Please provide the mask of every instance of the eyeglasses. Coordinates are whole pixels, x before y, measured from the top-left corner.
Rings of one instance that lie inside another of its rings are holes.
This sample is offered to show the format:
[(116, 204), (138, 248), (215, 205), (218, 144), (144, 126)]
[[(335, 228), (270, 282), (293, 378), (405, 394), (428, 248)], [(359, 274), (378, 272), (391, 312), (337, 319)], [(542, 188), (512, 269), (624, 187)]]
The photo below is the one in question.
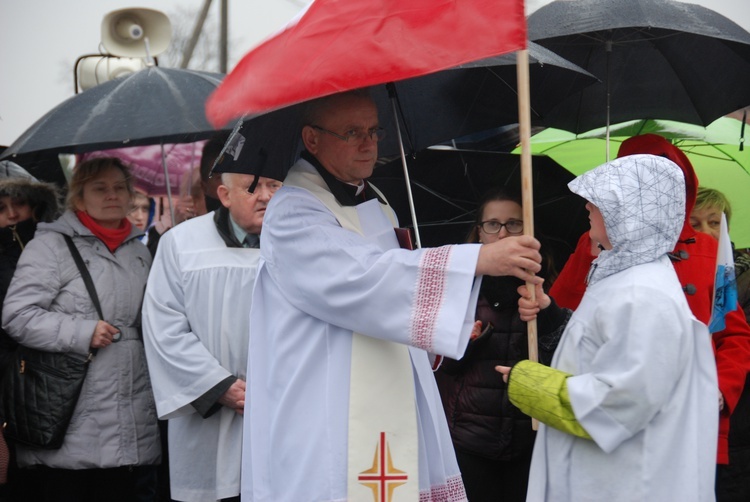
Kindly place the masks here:
[(504, 223), (494, 220), (490, 220), (482, 222), (478, 225), (486, 234), (498, 234), (504, 226), (508, 234), (515, 235), (521, 234), (523, 231), (523, 221), (511, 219)]
[(376, 143), (385, 138), (385, 130), (380, 127), (373, 128), (366, 131), (361, 129), (352, 129), (347, 131), (342, 135), (336, 133), (316, 125), (311, 125), (312, 128), (333, 136), (345, 142), (355, 145), (361, 145), (368, 138), (376, 142)]

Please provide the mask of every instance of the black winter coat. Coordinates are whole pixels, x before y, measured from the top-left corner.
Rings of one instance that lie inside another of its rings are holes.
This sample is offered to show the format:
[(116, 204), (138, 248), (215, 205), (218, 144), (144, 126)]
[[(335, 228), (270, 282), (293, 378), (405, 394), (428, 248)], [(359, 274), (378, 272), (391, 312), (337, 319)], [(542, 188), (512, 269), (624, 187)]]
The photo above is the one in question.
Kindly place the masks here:
[[(528, 358), (527, 327), (518, 314), (518, 289), (522, 281), (512, 277), (484, 277), (476, 317), (485, 329), (490, 322), (493, 326), (479, 338), (470, 343), (462, 359), (458, 360), (445, 359), (438, 372), (437, 378), (453, 441), (456, 450), (494, 460), (505, 461), (530, 455), (535, 435), (531, 427), (531, 419), (509, 402), (502, 376), (493, 368), (497, 365), (511, 366), (521, 360)], [(549, 364), (571, 311), (559, 308), (554, 302), (539, 314), (537, 324), (540, 363)]]

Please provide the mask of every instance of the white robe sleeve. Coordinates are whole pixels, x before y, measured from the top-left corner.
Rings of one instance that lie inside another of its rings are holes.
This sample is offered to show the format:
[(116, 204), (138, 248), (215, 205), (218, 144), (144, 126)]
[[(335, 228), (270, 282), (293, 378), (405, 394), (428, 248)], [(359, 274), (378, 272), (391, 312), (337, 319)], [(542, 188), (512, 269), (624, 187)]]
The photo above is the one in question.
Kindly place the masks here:
[[(270, 274), (288, 301), (301, 311), (324, 322), (365, 335), (415, 346), (437, 354), (460, 358), (464, 351), (471, 331), (479, 283), (474, 276), (480, 245), (449, 246), (412, 251), (399, 249), (385, 251), (365, 238), (340, 226), (334, 216), (310, 194), (300, 189), (290, 189), (282, 195), (268, 214), (263, 230), (263, 255)], [(303, 269), (287, 267), (285, 263), (307, 263), (312, 265)]]
[[(692, 349), (690, 320), (676, 304), (675, 298), (655, 287), (625, 288), (607, 292), (617, 294), (616, 300), (598, 299), (595, 317), (582, 324), (569, 327), (574, 331), (587, 332), (580, 340), (582, 351), (591, 351), (593, 357), (587, 366), (573, 371), (579, 375), (568, 378), (567, 383), (571, 403), (577, 419), (598, 445), (606, 452), (610, 452), (623, 442), (643, 430), (669, 401), (687, 366)], [(584, 347), (592, 343), (599, 346)], [(576, 315), (570, 322), (575, 323)]]
[(158, 415), (162, 420), (197, 412), (190, 404), (220, 382), (231, 375), (210, 352), (193, 331), (188, 318), (188, 309), (201, 309), (208, 315), (209, 304), (208, 297), (203, 305), (186, 305), (183, 273), (180, 263), (179, 244), (174, 230), (165, 234), (161, 239), (149, 277), (145, 294), (142, 315), (144, 342)]

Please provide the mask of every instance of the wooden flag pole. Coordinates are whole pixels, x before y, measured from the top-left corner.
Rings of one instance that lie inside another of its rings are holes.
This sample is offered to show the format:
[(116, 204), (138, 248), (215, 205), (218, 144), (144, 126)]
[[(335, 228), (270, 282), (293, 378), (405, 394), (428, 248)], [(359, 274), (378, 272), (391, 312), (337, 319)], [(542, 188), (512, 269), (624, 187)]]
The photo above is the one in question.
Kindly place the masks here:
[[(531, 152), (530, 147), (531, 126), (530, 121), (530, 97), (529, 74), (529, 62), (527, 48), (517, 52), (517, 78), (519, 117), (519, 128), (521, 148), (521, 173), (524, 234), (534, 237), (533, 185)], [(527, 323), (529, 360), (538, 362), (537, 324), (535, 319)], [(535, 286), (527, 281), (526, 285), (530, 292), (533, 301), (535, 297)], [(532, 417), (532, 430), (538, 430), (538, 420)]]

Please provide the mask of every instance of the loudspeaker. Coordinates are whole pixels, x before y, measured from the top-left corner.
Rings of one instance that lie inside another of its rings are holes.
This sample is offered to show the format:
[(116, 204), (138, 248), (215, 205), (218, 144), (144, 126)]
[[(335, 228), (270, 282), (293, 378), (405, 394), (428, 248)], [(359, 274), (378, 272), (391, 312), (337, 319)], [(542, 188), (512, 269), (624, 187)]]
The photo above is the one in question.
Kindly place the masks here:
[(81, 58), (77, 66), (78, 77), (77, 78), (78, 85), (81, 90), (86, 90), (104, 82), (136, 72), (147, 67), (146, 59), (136, 58), (123, 58), (107, 56), (90, 56)]
[[(168, 17), (158, 10), (139, 8), (117, 10), (109, 13), (104, 17), (101, 27), (101, 42), (105, 50), (112, 55), (133, 58), (143, 58), (160, 54), (166, 50), (170, 42), (172, 31), (171, 24)], [(145, 43), (148, 39), (148, 49)]]

